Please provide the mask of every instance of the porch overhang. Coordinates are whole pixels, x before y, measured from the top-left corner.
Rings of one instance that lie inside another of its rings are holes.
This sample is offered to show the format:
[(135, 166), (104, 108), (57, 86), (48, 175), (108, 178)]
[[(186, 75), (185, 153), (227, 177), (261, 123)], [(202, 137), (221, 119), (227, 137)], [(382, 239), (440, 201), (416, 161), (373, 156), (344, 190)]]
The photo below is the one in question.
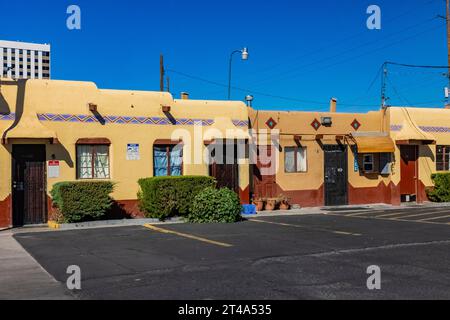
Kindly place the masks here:
[(399, 133), (395, 136), (395, 140), (397, 145), (431, 145), (436, 144), (436, 140), (434, 136), (420, 129), (420, 128), (413, 120), (409, 119), (403, 121), (402, 128)]
[(35, 116), (28, 117), (24, 115), (19, 120), (17, 124), (14, 124), (2, 134), (2, 144), (9, 144), (12, 139), (42, 139), (49, 140), (53, 144), (59, 143), (59, 141), (56, 132), (44, 126), (38, 119), (37, 114), (33, 115)]
[(396, 140), (396, 144), (399, 145), (435, 145), (437, 141), (433, 140), (421, 140), (409, 139), (407, 140)]

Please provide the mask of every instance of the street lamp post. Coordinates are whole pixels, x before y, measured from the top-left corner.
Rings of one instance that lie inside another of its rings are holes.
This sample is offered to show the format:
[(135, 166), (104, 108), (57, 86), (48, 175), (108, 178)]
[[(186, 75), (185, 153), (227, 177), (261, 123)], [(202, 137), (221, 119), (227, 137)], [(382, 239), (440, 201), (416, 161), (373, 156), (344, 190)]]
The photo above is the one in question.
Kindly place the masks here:
[(228, 92), (228, 100), (231, 100), (231, 87), (232, 69), (232, 62), (234, 54), (239, 53), (241, 54), (241, 58), (245, 61), (248, 60), (249, 54), (248, 52), (248, 48), (244, 47), (246, 48), (244, 48), (240, 50), (236, 50), (231, 53), (229, 61), (229, 73)]

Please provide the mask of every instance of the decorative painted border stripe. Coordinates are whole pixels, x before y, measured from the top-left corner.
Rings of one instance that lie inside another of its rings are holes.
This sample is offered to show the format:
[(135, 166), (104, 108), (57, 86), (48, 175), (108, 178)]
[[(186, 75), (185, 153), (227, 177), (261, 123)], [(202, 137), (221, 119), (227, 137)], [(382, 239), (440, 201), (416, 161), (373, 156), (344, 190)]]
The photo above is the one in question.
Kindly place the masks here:
[(7, 121), (11, 120), (15, 120), (15, 113), (12, 113), (8, 114), (0, 114), (0, 120), (4, 120)]
[(437, 127), (431, 126), (433, 127), (423, 126), (418, 127), (425, 132), (432, 133), (446, 133), (450, 132), (450, 127)]
[(98, 123), (103, 122), (109, 124), (135, 124), (158, 125), (194, 125), (198, 123), (204, 126), (211, 126), (214, 124), (214, 120), (210, 119), (174, 119), (175, 123), (173, 123), (169, 118), (151, 117), (140, 117), (118, 116), (111, 116), (97, 117), (93, 115), (82, 115), (60, 114), (44, 113), (46, 114), (38, 114), (38, 118), (40, 121), (61, 122), (84, 123)]
[(403, 127), (402, 125), (391, 125), (390, 130), (393, 131), (401, 131)]
[(249, 125), (249, 121), (241, 120), (232, 120), (233, 124), (237, 127), (248, 127)]
[[(420, 129), (425, 132), (430, 133), (450, 133), (450, 127), (429, 126), (428, 126), (419, 126)], [(391, 131), (401, 131), (403, 127), (402, 125), (391, 125)]]

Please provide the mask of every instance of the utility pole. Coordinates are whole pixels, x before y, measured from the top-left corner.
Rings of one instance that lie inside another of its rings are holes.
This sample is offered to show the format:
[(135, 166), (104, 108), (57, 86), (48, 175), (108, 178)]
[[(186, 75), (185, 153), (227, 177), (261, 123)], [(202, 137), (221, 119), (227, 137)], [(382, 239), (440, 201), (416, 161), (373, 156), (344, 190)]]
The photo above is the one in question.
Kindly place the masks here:
[[(447, 32), (447, 39), (448, 57), (448, 67), (449, 65), (448, 74), (449, 82), (448, 89), (450, 89), (450, 0), (446, 0), (446, 14)], [(447, 98), (447, 106), (450, 102)]]
[[(382, 65), (382, 69), (381, 82), (382, 80), (381, 87), (381, 105), (382, 109), (385, 109), (386, 107), (386, 102), (388, 99), (386, 96), (386, 85), (388, 73), (388, 67), (387, 69), (388, 63), (386, 62)], [(446, 0), (448, 1), (450, 0)]]
[(160, 54), (160, 91), (163, 92), (164, 90), (164, 78), (165, 74), (164, 63), (164, 59), (163, 54)]
[[(450, 70), (450, 0), (446, 0), (447, 11), (446, 15), (447, 31), (447, 37), (448, 55), (448, 60), (449, 72)], [(450, 71), (449, 73), (449, 79), (450, 77)]]

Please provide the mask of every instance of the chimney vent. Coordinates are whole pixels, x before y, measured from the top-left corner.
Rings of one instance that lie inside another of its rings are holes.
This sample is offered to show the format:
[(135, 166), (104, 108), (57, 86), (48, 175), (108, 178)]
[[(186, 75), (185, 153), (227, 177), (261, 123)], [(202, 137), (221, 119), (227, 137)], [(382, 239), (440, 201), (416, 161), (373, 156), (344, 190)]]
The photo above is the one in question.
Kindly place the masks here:
[(189, 98), (189, 93), (185, 92), (181, 92), (181, 99), (186, 100), (190, 99)]
[(330, 113), (336, 113), (337, 109), (337, 99), (335, 98), (331, 98), (330, 103)]

